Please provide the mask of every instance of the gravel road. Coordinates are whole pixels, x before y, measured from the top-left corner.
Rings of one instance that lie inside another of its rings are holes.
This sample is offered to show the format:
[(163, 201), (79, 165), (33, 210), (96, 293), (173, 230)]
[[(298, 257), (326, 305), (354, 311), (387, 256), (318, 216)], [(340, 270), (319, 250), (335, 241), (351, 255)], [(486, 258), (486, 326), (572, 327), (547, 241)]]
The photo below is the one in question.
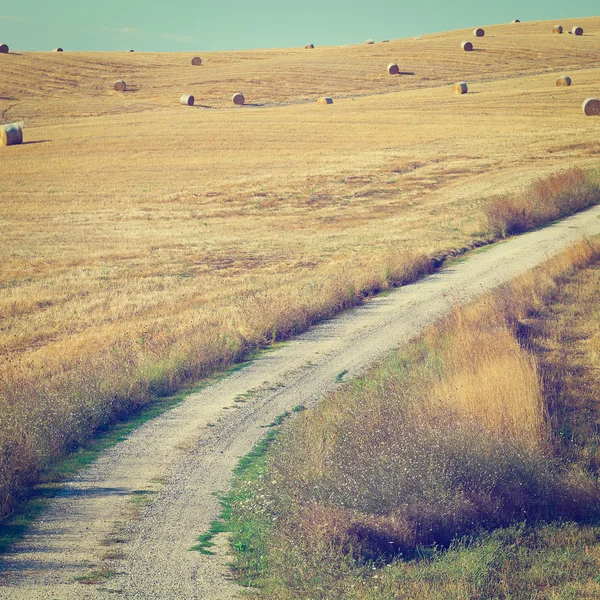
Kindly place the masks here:
[[(309, 406), (338, 385), (340, 380), (356, 376), (447, 312), (453, 304), (463, 303), (526, 271), (580, 238), (600, 234), (600, 206), (551, 226), (498, 244), (462, 262), (458, 262), (417, 283), (373, 299), (318, 326), (228, 376), (190, 395), (180, 406), (138, 428), (126, 440), (102, 454), (92, 466), (67, 483), (23, 539), (0, 563), (0, 598), (13, 600), (106, 598), (175, 599), (231, 599), (240, 593), (228, 574), (226, 538), (219, 536), (216, 556), (206, 556), (188, 550), (220, 510), (214, 492), (227, 489), (235, 464), (267, 432), (265, 428), (275, 417), (299, 404)], [(247, 402), (234, 402), (244, 394)]]

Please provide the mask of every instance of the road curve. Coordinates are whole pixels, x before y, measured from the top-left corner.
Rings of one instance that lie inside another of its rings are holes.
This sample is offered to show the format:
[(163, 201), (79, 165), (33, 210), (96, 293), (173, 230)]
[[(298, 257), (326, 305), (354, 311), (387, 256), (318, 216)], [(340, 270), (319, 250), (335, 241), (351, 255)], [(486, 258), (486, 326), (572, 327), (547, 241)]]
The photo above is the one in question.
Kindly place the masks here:
[(181, 599), (231, 599), (239, 592), (227, 573), (225, 540), (219, 540), (220, 550), (212, 557), (188, 550), (220, 510), (214, 492), (227, 489), (235, 463), (265, 434), (265, 428), (276, 416), (300, 404), (310, 405), (339, 385), (341, 372), (346, 379), (357, 375), (446, 313), (453, 304), (466, 302), (528, 270), (580, 238), (600, 234), (600, 206), (546, 228), (507, 240), (415, 283), (369, 301), (315, 327), (285, 345), (263, 355), (244, 368), (193, 393), (178, 407), (138, 428), (128, 439), (102, 454), (91, 467), (63, 486), (59, 497), (54, 499), (25, 537), (0, 563), (0, 598), (12, 600), (106, 598)]

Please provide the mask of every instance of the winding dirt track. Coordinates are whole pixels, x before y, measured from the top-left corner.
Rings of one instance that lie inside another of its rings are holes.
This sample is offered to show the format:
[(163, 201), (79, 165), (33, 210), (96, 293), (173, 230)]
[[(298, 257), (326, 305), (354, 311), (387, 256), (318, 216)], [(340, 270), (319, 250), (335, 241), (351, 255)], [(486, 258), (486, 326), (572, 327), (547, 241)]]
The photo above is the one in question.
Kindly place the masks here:
[[(205, 556), (188, 550), (220, 510), (214, 492), (227, 488), (236, 462), (265, 434), (265, 428), (277, 415), (299, 404), (310, 405), (339, 385), (339, 373), (346, 372), (345, 378), (355, 376), (444, 314), (453, 304), (466, 302), (533, 267), (581, 237), (600, 234), (600, 206), (544, 229), (503, 242), (414, 284), (375, 299), (322, 324), (231, 375), (196, 392), (175, 409), (139, 428), (125, 441), (103, 454), (92, 467), (64, 486), (60, 497), (54, 500), (23, 541), (7, 555), (0, 569), (0, 598), (20, 599), (138, 598), (150, 599), (203, 598), (214, 600), (233, 598), (240, 591), (228, 577), (226, 540), (220, 539), (216, 556)], [(75, 579), (99, 571), (111, 577), (91, 577), (87, 586)], [(246, 403), (233, 402), (245, 394)]]

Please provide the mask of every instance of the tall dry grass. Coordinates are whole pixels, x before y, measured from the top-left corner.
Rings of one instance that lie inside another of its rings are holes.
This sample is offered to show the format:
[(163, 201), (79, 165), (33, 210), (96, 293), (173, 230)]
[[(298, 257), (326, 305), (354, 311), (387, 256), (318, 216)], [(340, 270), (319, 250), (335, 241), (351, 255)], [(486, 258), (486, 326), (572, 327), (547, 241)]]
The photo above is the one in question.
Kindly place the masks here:
[(398, 556), (411, 558), (430, 545), (448, 546), (455, 538), (522, 522), (536, 523), (556, 519), (585, 520), (596, 516), (600, 492), (593, 474), (586, 471), (584, 463), (564, 453), (557, 439), (556, 405), (549, 408), (537, 358), (523, 343), (523, 322), (553, 298), (562, 283), (578, 270), (600, 261), (600, 242), (584, 242), (469, 307), (459, 309), (427, 332), (407, 353), (397, 356), (375, 372), (323, 401), (316, 409), (302, 413), (282, 434), (269, 456), (265, 476), (256, 485), (253, 508), (238, 507), (238, 512), (264, 516), (269, 523), (266, 545), (271, 578), (267, 578), (269, 593), (292, 598), (339, 592), (343, 586), (331, 583), (347, 577), (355, 583), (355, 575), (371, 560), (375, 565)]
[(483, 208), (490, 230), (496, 234), (504, 236), (523, 232), (576, 212), (597, 203), (600, 196), (600, 170), (591, 172), (576, 167), (536, 180), (524, 193), (499, 196), (484, 204)]

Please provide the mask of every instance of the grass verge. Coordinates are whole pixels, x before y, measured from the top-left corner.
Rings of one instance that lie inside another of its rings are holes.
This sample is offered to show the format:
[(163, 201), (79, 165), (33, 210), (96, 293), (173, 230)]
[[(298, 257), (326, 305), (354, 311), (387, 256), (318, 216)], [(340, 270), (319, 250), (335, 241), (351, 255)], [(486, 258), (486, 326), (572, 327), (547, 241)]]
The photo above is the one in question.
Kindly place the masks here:
[[(599, 457), (596, 428), (588, 417), (596, 415), (597, 370), (600, 267), (600, 242), (581, 244), (479, 302), (459, 310), (428, 331), (408, 352), (391, 360), (365, 378), (353, 382), (284, 428), (250, 483), (237, 481), (245, 496), (228, 507), (238, 523), (249, 523), (259, 545), (234, 548), (242, 583), (259, 587), (257, 598), (351, 598), (355, 600), (401, 598), (583, 598), (600, 596), (600, 491), (597, 484)], [(246, 557), (256, 552), (262, 557), (260, 568), (246, 567)]]

